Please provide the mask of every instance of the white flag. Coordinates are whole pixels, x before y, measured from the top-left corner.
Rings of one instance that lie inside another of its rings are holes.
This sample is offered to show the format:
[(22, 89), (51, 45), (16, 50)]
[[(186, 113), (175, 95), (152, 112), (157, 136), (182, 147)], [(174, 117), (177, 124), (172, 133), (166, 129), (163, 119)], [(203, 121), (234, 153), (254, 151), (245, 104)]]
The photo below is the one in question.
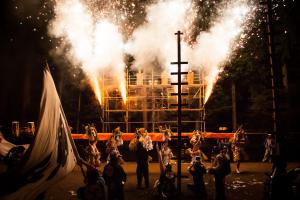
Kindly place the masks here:
[[(36, 199), (38, 195), (46, 191), (51, 186), (74, 169), (76, 162), (77, 151), (73, 142), (66, 118), (63, 111), (59, 97), (57, 93), (53, 79), (48, 69), (44, 70), (44, 87), (40, 107), (40, 119), (38, 129), (33, 143), (26, 153), (21, 166), (17, 166), (14, 173), (10, 171), (4, 179), (0, 180), (4, 186), (5, 190), (5, 196), (0, 197), (0, 199), (15, 200), (19, 199), (26, 200), (32, 200)], [(7, 181), (7, 185), (2, 181)]]

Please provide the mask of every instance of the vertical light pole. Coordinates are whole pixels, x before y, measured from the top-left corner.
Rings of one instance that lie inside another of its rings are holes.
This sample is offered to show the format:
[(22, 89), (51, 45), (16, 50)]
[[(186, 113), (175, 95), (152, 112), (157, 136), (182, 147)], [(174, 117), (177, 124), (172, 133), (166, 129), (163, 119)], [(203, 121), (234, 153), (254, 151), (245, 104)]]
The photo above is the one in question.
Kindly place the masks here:
[(181, 59), (181, 43), (180, 45), (181, 40), (180, 37), (183, 33), (179, 31), (178, 31), (174, 34), (177, 35), (177, 49), (178, 57), (177, 62), (171, 62), (171, 64), (178, 65), (178, 72), (172, 72), (171, 75), (177, 75), (177, 83), (171, 83), (171, 85), (177, 85), (178, 87), (178, 92), (176, 93), (171, 93), (172, 96), (178, 96), (178, 104), (172, 104), (173, 106), (177, 106), (178, 108), (178, 112), (177, 110), (178, 116), (178, 120), (177, 124), (178, 128), (178, 143), (177, 154), (178, 158), (177, 165), (177, 188), (180, 195), (181, 191), (181, 161), (182, 139), (181, 135), (182, 129), (182, 123), (181, 125), (182, 119), (181, 120), (182, 114), (181, 113), (182, 107), (186, 104), (182, 104), (182, 101), (181, 96), (183, 95), (187, 95), (187, 93), (182, 93), (181, 91), (181, 87), (182, 85), (186, 85), (189, 83), (185, 82), (181, 82), (181, 75), (186, 74), (188, 74), (188, 72), (181, 72), (181, 65), (184, 64), (188, 64), (188, 62), (182, 62)]

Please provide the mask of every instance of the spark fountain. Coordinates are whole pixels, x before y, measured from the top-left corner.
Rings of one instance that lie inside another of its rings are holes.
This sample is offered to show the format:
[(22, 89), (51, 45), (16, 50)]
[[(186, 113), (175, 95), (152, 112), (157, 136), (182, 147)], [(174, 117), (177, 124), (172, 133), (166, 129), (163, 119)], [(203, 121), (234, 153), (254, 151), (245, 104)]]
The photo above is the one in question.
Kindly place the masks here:
[[(109, 94), (112, 90), (116, 91), (113, 86), (117, 85), (124, 106), (113, 111), (108, 108), (109, 112), (124, 112), (125, 107), (128, 116), (128, 109), (139, 112), (158, 112), (162, 107), (166, 110), (168, 102), (174, 100), (168, 95), (177, 90), (174, 86), (167, 85), (155, 90), (162, 80), (151, 74), (151, 85), (149, 78), (145, 78), (152, 70), (156, 74), (167, 72), (169, 80), (172, 71), (169, 63), (176, 58), (176, 40), (172, 34), (178, 30), (182, 30), (184, 35), (182, 43), (182, 59), (188, 61), (189, 65), (181, 70), (186, 71), (193, 71), (200, 80), (195, 80), (195, 83), (182, 89), (190, 92), (192, 97), (198, 96), (197, 108), (189, 107), (197, 112), (202, 111), (212, 92), (213, 88), (224, 65), (230, 59), (231, 53), (240, 46), (241, 38), (256, 7), (248, 0), (224, 0), (217, 9), (217, 13), (209, 28), (204, 31), (194, 31), (199, 29), (196, 20), (199, 16), (200, 7), (193, 0), (161, 0), (147, 3), (136, 0), (117, 1), (75, 0), (55, 0), (55, 16), (49, 24), (49, 36), (62, 39), (57, 52), (64, 56), (75, 66), (81, 67), (93, 84), (91, 84), (100, 105), (109, 104), (104, 100), (111, 97), (100, 96)], [(126, 76), (124, 57), (129, 54), (135, 59), (129, 69), (143, 71), (145, 76), (142, 81), (142, 85), (132, 84), (130, 76)], [(168, 123), (167, 116), (163, 119), (155, 119), (157, 114), (152, 114), (152, 123)], [(110, 82), (102, 81), (103, 89), (99, 84), (98, 75), (110, 77)], [(165, 106), (158, 107), (155, 103), (158, 98)], [(145, 113), (142, 118), (146, 122), (149, 117)], [(187, 102), (195, 98), (182, 99)], [(149, 101), (153, 103), (149, 106), (145, 106)], [(126, 115), (127, 123), (131, 118)], [(156, 98), (154, 91), (159, 91)], [(196, 103), (188, 102), (191, 106)], [(132, 97), (133, 90), (136, 94)], [(197, 88), (191, 88), (197, 84)], [(143, 108), (138, 110), (139, 106)]]

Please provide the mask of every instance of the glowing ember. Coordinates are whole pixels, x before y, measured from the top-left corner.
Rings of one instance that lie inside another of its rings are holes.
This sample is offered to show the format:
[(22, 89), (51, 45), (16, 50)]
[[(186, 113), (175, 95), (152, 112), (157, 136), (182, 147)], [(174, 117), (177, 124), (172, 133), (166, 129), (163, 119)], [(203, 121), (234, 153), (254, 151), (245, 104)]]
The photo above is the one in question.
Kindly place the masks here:
[(214, 84), (216, 83), (217, 79), (217, 77), (220, 72), (216, 67), (215, 70), (216, 71), (212, 71), (209, 76), (208, 74), (205, 78), (206, 83), (205, 81), (206, 86), (205, 91), (204, 103), (205, 105), (208, 100), (213, 90)]
[(102, 98), (100, 86), (99, 82), (97, 78), (98, 77), (93, 76), (92, 78), (91, 76), (91, 86), (99, 103), (99, 105), (102, 105)]
[(125, 78), (121, 80), (119, 86), (122, 98), (124, 104), (126, 105), (126, 94), (127, 96), (126, 83)]

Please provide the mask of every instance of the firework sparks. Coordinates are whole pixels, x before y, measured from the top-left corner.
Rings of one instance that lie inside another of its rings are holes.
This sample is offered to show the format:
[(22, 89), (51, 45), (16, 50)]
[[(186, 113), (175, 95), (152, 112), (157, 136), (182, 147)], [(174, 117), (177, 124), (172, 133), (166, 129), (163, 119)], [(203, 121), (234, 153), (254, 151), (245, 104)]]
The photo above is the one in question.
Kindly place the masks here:
[[(127, 44), (127, 51), (135, 57), (135, 61), (134, 66), (138, 68), (142, 67), (145, 69), (154, 66), (153, 62), (158, 62), (162, 68), (167, 70), (168, 72), (172, 71), (170, 64), (171, 61), (177, 60), (177, 54), (176, 49), (177, 42), (176, 37), (172, 35), (179, 30), (186, 32), (189, 28), (191, 22), (194, 18), (196, 14), (196, 10), (190, 1), (180, 0), (176, 0), (174, 1), (160, 1), (147, 7), (146, 10), (147, 11), (146, 22), (137, 28), (133, 33), (131, 38)], [(182, 43), (184, 51), (186, 48), (186, 43)], [(183, 56), (188, 52), (183, 51)]]
[[(219, 15), (211, 24), (211, 28), (207, 32), (202, 32), (197, 36), (192, 35), (196, 26), (195, 23), (200, 8), (191, 0), (161, 0), (154, 3), (150, 0), (147, 5), (136, 0), (112, 1), (102, 1), (88, 0), (84, 1), (76, 0), (67, 0), (63, 1), (57, 1), (54, 9), (55, 17), (49, 25), (50, 35), (57, 38), (62, 38), (60, 49), (68, 49), (66, 57), (75, 65), (80, 65), (89, 77), (95, 74), (102, 74), (111, 75), (119, 86), (119, 90), (125, 104), (126, 102), (126, 94), (125, 65), (123, 60), (125, 53), (131, 54), (135, 60), (134, 67), (138, 68), (142, 68), (146, 71), (154, 67), (158, 63), (163, 71), (171, 72), (175, 70), (173, 65), (172, 69), (169, 64), (172, 61), (176, 60), (176, 37), (171, 35), (179, 30), (183, 31), (184, 35), (182, 43), (182, 60), (189, 60), (189, 68), (204, 71), (205, 75), (206, 86), (205, 102), (207, 101), (223, 65), (230, 57), (231, 52), (243, 45), (234, 45), (235, 40), (242, 34), (246, 20), (247, 21), (251, 9), (247, 0), (227, 1), (226, 5), (221, 7), (218, 11)], [(185, 71), (188, 70), (184, 68), (181, 70)], [(123, 42), (126, 37), (127, 42)]]
[(127, 95), (126, 82), (125, 78), (121, 78), (123, 79), (119, 80), (119, 87), (121, 94), (121, 95), (124, 105), (126, 105), (127, 101), (126, 97)]
[(223, 70), (222, 65), (230, 58), (230, 54), (234, 51), (237, 45), (234, 44), (243, 30), (243, 27), (247, 21), (250, 8), (245, 1), (235, 1), (233, 2), (228, 2), (227, 6), (221, 9), (221, 15), (217, 18), (215, 22), (209, 31), (200, 33), (195, 44), (191, 54), (190, 53), (189, 61), (192, 67), (196, 68), (200, 66), (200, 67), (204, 69), (205, 75), (206, 86), (205, 99), (205, 103), (206, 103), (213, 90), (213, 86), (217, 80), (218, 74)]
[(96, 76), (92, 76), (91, 79), (91, 86), (99, 103), (99, 105), (102, 105), (102, 99), (101, 90), (100, 86), (99, 81)]
[[(89, 78), (93, 80), (95, 74), (107, 74), (118, 77), (113, 80), (118, 80), (119, 87), (123, 92), (123, 79), (125, 78), (124, 69), (125, 65), (123, 59), (124, 54), (123, 49), (124, 43), (122, 34), (119, 33), (118, 27), (105, 18), (99, 18), (101, 13), (92, 13), (88, 6), (77, 0), (67, 0), (65, 1), (57, 1), (55, 9), (56, 16), (49, 26), (50, 34), (55, 37), (59, 37), (63, 38), (61, 45), (61, 48), (69, 49), (67, 52), (68, 59), (75, 65), (81, 66)], [(121, 97), (126, 98), (125, 93)]]

